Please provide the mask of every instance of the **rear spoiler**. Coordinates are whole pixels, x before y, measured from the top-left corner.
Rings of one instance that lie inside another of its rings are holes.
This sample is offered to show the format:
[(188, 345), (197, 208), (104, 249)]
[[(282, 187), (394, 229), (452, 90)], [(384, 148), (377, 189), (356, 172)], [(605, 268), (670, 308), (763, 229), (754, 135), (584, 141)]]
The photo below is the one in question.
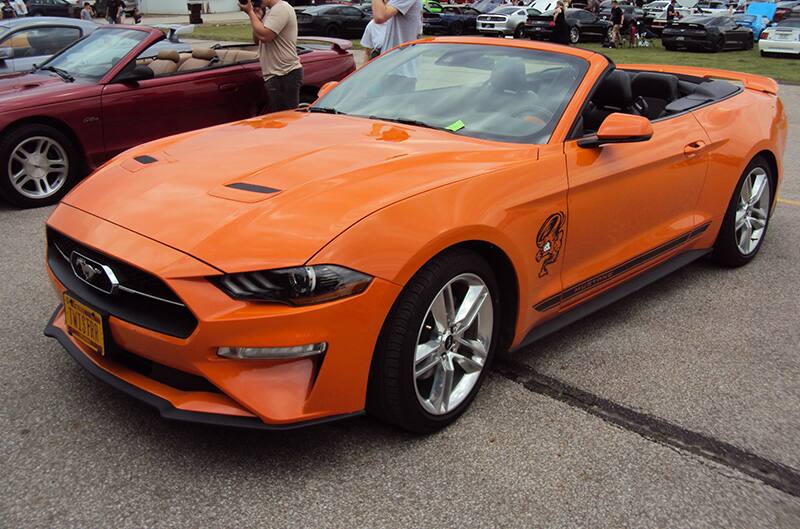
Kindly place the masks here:
[(765, 76), (712, 68), (665, 65), (641, 64), (625, 64), (616, 66), (621, 69), (642, 70), (666, 73), (690, 75), (703, 78), (712, 78), (733, 80), (741, 82), (745, 88), (756, 91), (777, 95), (779, 87), (777, 82), (773, 79)]
[(323, 42), (331, 44), (331, 49), (339, 53), (347, 53), (352, 47), (352, 43), (350, 40), (326, 37), (309, 36), (311, 37), (301, 36), (303, 37), (298, 37), (298, 43), (303, 42)]

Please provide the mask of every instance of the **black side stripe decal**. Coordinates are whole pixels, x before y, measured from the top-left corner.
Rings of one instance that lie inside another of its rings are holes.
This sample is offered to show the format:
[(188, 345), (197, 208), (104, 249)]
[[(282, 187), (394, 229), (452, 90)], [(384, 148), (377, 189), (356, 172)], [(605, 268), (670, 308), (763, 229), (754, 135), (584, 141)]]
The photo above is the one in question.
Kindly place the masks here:
[(631, 269), (679, 246), (703, 233), (712, 223), (708, 222), (661, 245), (618, 265), (611, 269), (600, 273), (542, 301), (534, 306), (535, 310), (542, 312), (550, 309), (562, 302), (571, 298), (589, 289), (604, 283), (621, 274)]

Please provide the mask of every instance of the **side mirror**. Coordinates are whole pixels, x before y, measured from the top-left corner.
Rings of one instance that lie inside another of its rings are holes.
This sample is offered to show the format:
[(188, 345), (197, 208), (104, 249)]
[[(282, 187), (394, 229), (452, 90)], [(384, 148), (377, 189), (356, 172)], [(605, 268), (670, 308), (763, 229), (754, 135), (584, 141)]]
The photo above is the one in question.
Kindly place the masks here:
[(145, 65), (136, 65), (133, 69), (124, 71), (119, 74), (115, 80), (115, 82), (122, 83), (134, 83), (145, 80), (153, 79), (155, 75), (154, 71), (149, 67)]
[(603, 121), (595, 135), (579, 139), (578, 146), (585, 148), (595, 148), (606, 144), (643, 142), (649, 140), (653, 134), (653, 129), (649, 120), (642, 116), (618, 113), (612, 113)]
[(329, 92), (339, 84), (338, 81), (330, 81), (326, 83), (322, 85), (322, 86), (318, 91), (318, 98), (320, 98), (327, 94)]
[(13, 59), (14, 55), (13, 50), (13, 48), (9, 47), (0, 47), (0, 62), (7, 60)]

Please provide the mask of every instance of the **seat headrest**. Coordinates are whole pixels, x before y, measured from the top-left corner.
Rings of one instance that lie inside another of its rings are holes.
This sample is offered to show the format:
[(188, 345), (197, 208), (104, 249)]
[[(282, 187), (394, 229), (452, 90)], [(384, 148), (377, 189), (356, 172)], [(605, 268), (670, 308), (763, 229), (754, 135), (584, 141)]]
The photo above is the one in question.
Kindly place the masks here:
[(175, 50), (160, 50), (157, 55), (157, 60), (167, 60), (172, 61), (176, 63), (180, 61), (180, 57), (179, 53)]
[(592, 101), (599, 107), (612, 107), (620, 109), (624, 109), (630, 107), (633, 101), (632, 91), (630, 77), (627, 72), (620, 70), (612, 70), (605, 78), (592, 97)]
[(192, 51), (192, 57), (196, 59), (207, 60), (209, 61), (217, 57), (216, 51), (208, 48), (194, 48)]
[(679, 91), (678, 78), (674, 75), (661, 73), (645, 72), (640, 72), (633, 77), (632, 86), (633, 93), (639, 96), (657, 98), (670, 102), (679, 98)]
[(490, 82), (493, 88), (500, 91), (522, 92), (526, 89), (526, 83), (525, 66), (522, 60), (507, 59), (495, 66), (491, 73)]

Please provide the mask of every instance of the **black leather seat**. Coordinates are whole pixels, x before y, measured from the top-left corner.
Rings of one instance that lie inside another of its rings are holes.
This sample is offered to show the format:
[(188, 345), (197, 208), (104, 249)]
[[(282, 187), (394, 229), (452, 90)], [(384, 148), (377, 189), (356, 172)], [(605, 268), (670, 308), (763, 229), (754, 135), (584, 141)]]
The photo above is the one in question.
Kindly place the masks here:
[(644, 99), (647, 103), (648, 108), (647, 115), (648, 119), (656, 119), (663, 116), (665, 107), (673, 101), (679, 98), (679, 79), (674, 75), (661, 73), (645, 72), (641, 72), (636, 74), (631, 83), (633, 94)]
[(638, 115), (647, 115), (646, 103), (642, 100), (634, 100), (630, 76), (627, 72), (620, 70), (613, 70), (605, 78), (594, 94), (590, 103), (584, 111), (583, 116), (584, 131), (597, 131), (600, 125), (607, 116), (616, 112)]

